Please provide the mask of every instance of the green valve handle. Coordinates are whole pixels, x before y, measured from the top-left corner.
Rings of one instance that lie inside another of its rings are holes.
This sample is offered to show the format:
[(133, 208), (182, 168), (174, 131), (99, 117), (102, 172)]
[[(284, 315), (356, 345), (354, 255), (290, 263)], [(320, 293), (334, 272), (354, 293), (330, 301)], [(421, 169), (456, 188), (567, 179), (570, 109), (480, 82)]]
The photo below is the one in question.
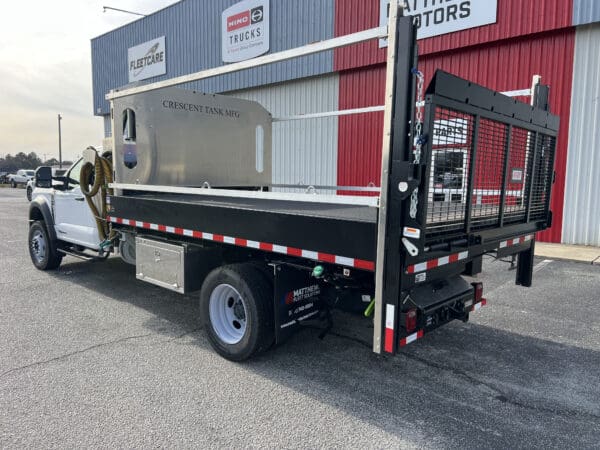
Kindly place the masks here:
[(364, 312), (364, 316), (366, 317), (370, 317), (373, 313), (373, 312), (375, 305), (375, 299), (373, 299), (369, 304), (365, 310)]
[(315, 266), (312, 272), (312, 276), (316, 278), (319, 278), (323, 276), (324, 271), (324, 267), (320, 265), (316, 265), (318, 266)]

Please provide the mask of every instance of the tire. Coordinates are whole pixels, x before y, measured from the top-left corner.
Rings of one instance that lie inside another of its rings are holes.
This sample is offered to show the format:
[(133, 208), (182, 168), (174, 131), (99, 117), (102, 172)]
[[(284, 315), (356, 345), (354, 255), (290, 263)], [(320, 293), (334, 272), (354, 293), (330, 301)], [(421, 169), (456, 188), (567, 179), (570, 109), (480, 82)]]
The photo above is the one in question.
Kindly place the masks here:
[(30, 201), (31, 203), (32, 197), (32, 188), (28, 186), (26, 192), (27, 197), (28, 201)]
[(35, 267), (40, 270), (50, 270), (58, 268), (62, 260), (62, 255), (57, 254), (55, 242), (50, 241), (45, 224), (41, 221), (36, 221), (30, 226), (28, 241), (29, 251), (31, 259)]
[(267, 350), (274, 343), (274, 324), (273, 291), (272, 284), (261, 270), (251, 263), (245, 263), (225, 266), (215, 269), (208, 275), (203, 284), (200, 295), (200, 306), (201, 320), (206, 334), (214, 350), (224, 358), (234, 361), (243, 361)]
[(13, 180), (11, 184), (12, 188), (17, 188), (17, 183), (14, 181)]

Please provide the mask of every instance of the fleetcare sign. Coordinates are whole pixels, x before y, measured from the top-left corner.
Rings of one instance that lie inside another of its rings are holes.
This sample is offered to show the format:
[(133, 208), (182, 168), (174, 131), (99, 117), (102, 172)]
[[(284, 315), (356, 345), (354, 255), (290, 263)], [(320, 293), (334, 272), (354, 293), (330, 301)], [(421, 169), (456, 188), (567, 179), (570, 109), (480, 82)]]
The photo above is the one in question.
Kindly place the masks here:
[[(496, 22), (498, 0), (405, 0), (405, 14), (413, 16), (418, 29), (417, 38), (422, 39), (490, 24)], [(389, 14), (389, 0), (380, 0), (380, 26), (387, 26)], [(379, 48), (387, 47), (387, 39), (380, 39)]]
[(166, 37), (162, 36), (155, 39), (143, 43), (128, 49), (128, 76), (129, 82), (134, 82), (165, 74), (166, 72), (166, 61), (165, 38)]
[(246, 60), (263, 54), (269, 51), (269, 0), (245, 0), (223, 11), (222, 16), (222, 58), (223, 62), (234, 62)]

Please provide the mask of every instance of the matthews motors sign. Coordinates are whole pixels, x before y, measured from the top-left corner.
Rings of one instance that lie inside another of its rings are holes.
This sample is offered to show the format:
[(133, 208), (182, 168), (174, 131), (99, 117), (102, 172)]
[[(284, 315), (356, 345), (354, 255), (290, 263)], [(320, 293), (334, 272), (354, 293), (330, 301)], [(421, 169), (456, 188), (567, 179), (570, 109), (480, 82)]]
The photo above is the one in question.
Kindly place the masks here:
[(128, 62), (129, 82), (137, 81), (165, 74), (166, 72), (166, 60), (165, 37), (163, 36), (128, 49)]
[(263, 54), (269, 51), (269, 0), (245, 0), (223, 11), (222, 16), (222, 62), (236, 62), (252, 58)]
[[(417, 28), (417, 38), (421, 39), (490, 24), (496, 22), (498, 0), (405, 0), (405, 13), (414, 17)], [(380, 26), (388, 26), (389, 0), (380, 0)], [(381, 39), (379, 47), (387, 47), (387, 39)]]

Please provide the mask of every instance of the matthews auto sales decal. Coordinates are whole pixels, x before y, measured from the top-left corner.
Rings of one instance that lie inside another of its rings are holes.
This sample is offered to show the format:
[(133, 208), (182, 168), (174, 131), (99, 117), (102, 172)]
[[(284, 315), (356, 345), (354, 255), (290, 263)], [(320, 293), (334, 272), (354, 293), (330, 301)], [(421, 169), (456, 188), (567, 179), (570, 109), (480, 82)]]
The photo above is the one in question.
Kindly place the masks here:
[[(406, 0), (406, 13), (415, 17), (415, 23), (418, 28), (417, 38), (421, 39), (485, 25), (496, 22), (497, 6), (498, 0)], [(380, 26), (388, 26), (389, 0), (380, 0)], [(387, 47), (387, 39), (380, 39), (379, 48)]]
[(236, 62), (252, 58), (263, 54), (269, 51), (269, 0), (245, 0), (223, 11), (222, 16), (222, 58), (223, 62)]
[(129, 82), (139, 81), (166, 73), (166, 62), (165, 37), (163, 36), (128, 49), (128, 62)]

